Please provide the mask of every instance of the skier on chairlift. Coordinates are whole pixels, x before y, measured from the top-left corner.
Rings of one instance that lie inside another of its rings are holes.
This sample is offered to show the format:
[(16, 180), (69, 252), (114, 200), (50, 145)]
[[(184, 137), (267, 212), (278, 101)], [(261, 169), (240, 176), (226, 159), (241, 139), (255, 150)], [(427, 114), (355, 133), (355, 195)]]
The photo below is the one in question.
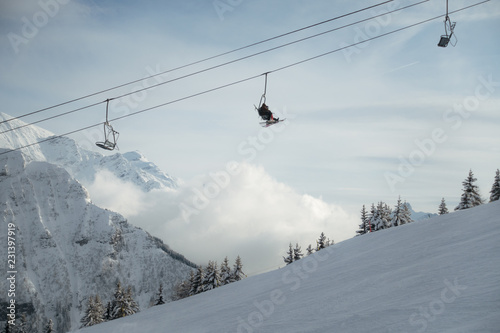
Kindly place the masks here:
[(274, 117), (268, 106), (264, 103), (263, 102), (260, 108), (258, 108), (259, 117), (260, 116), (263, 120), (268, 121), (273, 121), (278, 122), (279, 120), (279, 118), (274, 118)]

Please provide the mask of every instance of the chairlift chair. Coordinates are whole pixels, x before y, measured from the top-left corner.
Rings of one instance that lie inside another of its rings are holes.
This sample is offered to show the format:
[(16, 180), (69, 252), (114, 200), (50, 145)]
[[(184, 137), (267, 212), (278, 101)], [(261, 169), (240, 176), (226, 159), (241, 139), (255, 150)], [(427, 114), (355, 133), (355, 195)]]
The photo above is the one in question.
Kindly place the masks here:
[(96, 146), (97, 146), (103, 149), (113, 151), (115, 148), (118, 149), (117, 145), (117, 141), (119, 136), (119, 133), (113, 129), (108, 120), (108, 114), (109, 98), (105, 101), (107, 102), (106, 109), (106, 120), (104, 123), (104, 141), (102, 141), (96, 142)]
[[(456, 23), (457, 22), (451, 22), (448, 16), (445, 20), (445, 35), (442, 35), (438, 44), (439, 47), (447, 47), (447, 46), (451, 40), (453, 35), (454, 35), (454, 30)], [(456, 42), (451, 44), (452, 46), (456, 46)], [(449, 30), (449, 35), (448, 33)]]
[[(456, 22), (451, 22), (451, 21), (448, 15), (448, 0), (446, 2), (446, 14), (444, 23), (445, 29), (445, 35), (442, 35), (437, 45), (440, 47), (447, 47), (447, 46), (450, 42), (454, 33), (454, 29), (456, 25)], [(457, 41), (455, 35), (455, 42), (450, 45), (455, 46)]]

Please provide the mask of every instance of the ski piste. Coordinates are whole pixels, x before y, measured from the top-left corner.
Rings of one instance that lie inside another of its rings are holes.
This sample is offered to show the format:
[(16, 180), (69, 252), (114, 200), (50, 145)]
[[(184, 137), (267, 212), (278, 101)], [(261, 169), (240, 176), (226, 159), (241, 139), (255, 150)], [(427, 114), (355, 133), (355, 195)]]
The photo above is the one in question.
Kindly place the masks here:
[(283, 119), (275, 120), (271, 120), (258, 123), (263, 127), (268, 127), (283, 121), (287, 119), (285, 118)]

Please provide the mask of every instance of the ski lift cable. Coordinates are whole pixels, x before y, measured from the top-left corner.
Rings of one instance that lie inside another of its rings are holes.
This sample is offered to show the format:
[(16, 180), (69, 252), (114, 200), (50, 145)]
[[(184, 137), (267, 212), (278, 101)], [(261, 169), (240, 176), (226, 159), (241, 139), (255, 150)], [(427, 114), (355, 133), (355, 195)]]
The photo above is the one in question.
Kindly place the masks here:
[(19, 116), (8, 120), (1, 121), (0, 124), (32, 115), (62, 106), (82, 100), (91, 97), (136, 83), (147, 79), (162, 75), (188, 67), (220, 57), (255, 46), (308, 29), (330, 22), (352, 15), (386, 4), (395, 0), (388, 0), (383, 2), (357, 10), (304, 27), (269, 38), (228, 51), (193, 62), (183, 65), (158, 73), (139, 79), (135, 80), (102, 90), (60, 103), (31, 112)]
[[(111, 99), (119, 99), (133, 94), (151, 89), (163, 85), (177, 81), (212, 70), (247, 59), (285, 47), (294, 44), (342, 29), (386, 15), (428, 2), (430, 0), (423, 0), (423, 1), (402, 7), (397, 9), (373, 16), (354, 22), (322, 32), (296, 40), (274, 47), (236, 59), (217, 65), (194, 72), (169, 80), (124, 94), (117, 96)], [(63, 116), (89, 108), (105, 102), (106, 100), (86, 106), (82, 107), (62, 113), (17, 127), (9, 129), (0, 133), (2, 134), (28, 126), (36, 124), (59, 117)], [(4, 121), (5, 122), (21, 118), (22, 116)]]
[[(243, 79), (207, 90), (191, 95), (138, 111), (122, 116), (109, 120), (110, 121), (114, 121), (119, 120), (156, 109), (160, 107), (175, 103), (202, 95), (231, 86), (255, 79), (267, 74), (280, 71), (322, 57), (344, 49), (364, 43), (398, 32), (426, 23), (441, 18), (442, 15), (435, 17), (406, 26), (369, 39), (327, 52), (314, 57), (308, 58), (304, 60), (287, 65), (268, 72)], [(26, 148), (35, 145), (58, 138), (69, 135), (95, 127), (102, 125), (102, 123), (98, 123), (71, 131), (63, 134), (50, 137), (43, 140), (2, 152), (0, 154), (1, 155)], [(467, 6), (456, 10), (450, 13), (456, 13), (488, 2), (491, 0), (484, 0), (484, 1)]]
[[(322, 57), (345, 49), (377, 39), (404, 30), (426, 23), (443, 17), (441, 15), (431, 18), (391, 31), (365, 40), (342, 47), (334, 50), (323, 53), (319, 55), (302, 60), (282, 67), (275, 69), (267, 73), (271, 73), (280, 71), (300, 64)], [(464, 7), (460, 9), (450, 12), (454, 13), (462, 11), (485, 3), (491, 0), (484, 0), (484, 1)]]

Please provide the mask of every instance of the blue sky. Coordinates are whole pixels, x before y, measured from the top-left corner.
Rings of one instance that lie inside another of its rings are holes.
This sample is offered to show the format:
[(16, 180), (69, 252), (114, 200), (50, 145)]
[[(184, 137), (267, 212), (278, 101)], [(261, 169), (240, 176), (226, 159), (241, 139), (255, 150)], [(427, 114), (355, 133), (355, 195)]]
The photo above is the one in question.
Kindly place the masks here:
[[(437, 16), (442, 18), (268, 75), (267, 103), (277, 116), (288, 118), (282, 127), (261, 129), (253, 105), (258, 103), (264, 87), (264, 76), (240, 84), (113, 122), (114, 128), (120, 132), (119, 146), (122, 152), (138, 150), (165, 171), (195, 188), (211, 181), (210, 174), (225, 171), (230, 161), (245, 163), (246, 177), (240, 184), (255, 183), (269, 192), (254, 195), (275, 198), (291, 192), (298, 201), (312, 197), (329, 212), (343, 210), (339, 216), (332, 213), (330, 221), (311, 231), (309, 238), (324, 226), (335, 240), (353, 236), (361, 206), (384, 200), (393, 207), (399, 195), (417, 210), (435, 212), (443, 196), (451, 209), (459, 200), (463, 181), (471, 168), (475, 172), (483, 197), (488, 197), (496, 169), (500, 167), (500, 47), (496, 33), (500, 27), (500, 4), (495, 0), (452, 15), (458, 40), (456, 47), (438, 48), (437, 43), (444, 30), (445, 1), (430, 0), (420, 5), (242, 61), (133, 95), (110, 103), (111, 117), (118, 117), (269, 71)], [(261, 0), (179, 1), (87, 1), (49, 0), (16, 2), (1, 0), (0, 5), (0, 95), (3, 112), (16, 117), (23, 114), (228, 51), (372, 5), (376, 1), (265, 1)], [(22, 119), (29, 122), (201, 70), (301, 38), (417, 2), (393, 1), (387, 4), (292, 35), (154, 78), (150, 78), (105, 94)], [(38, 124), (58, 135), (104, 121), (105, 104)], [(101, 127), (72, 135), (82, 146), (97, 150), (92, 144), (99, 139)], [(450, 12), (477, 2), (468, 0), (450, 2)], [(300, 222), (294, 222), (289, 238), (300, 230)], [(239, 207), (235, 202), (225, 198), (224, 205)], [(268, 209), (265, 202), (254, 210)], [(243, 186), (233, 198), (244, 194)], [(285, 221), (289, 217), (272, 217)], [(339, 222), (341, 216), (350, 222)]]

